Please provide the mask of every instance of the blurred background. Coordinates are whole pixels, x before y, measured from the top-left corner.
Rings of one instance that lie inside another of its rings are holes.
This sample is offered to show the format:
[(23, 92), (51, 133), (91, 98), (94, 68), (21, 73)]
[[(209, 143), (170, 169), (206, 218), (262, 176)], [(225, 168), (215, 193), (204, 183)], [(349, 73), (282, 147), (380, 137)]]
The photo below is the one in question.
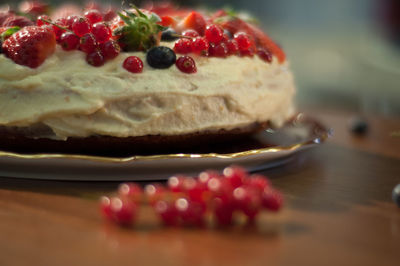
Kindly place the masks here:
[[(173, 2), (185, 6), (201, 6), (216, 9), (229, 6), (237, 10), (244, 10), (258, 18), (263, 29), (285, 49), (294, 72), (298, 89), (297, 100), (300, 108), (304, 107), (323, 106), (327, 108), (345, 109), (362, 113), (375, 113), (383, 115), (400, 116), (400, 0), (248, 0), (219, 1), (214, 0), (182, 0)], [(103, 1), (99, 3), (121, 5), (121, 1)], [(126, 1), (140, 5), (143, 1)], [(66, 1), (49, 1), (57, 4)], [(81, 4), (83, 1), (69, 1)], [(1, 0), (2, 3), (15, 2)]]

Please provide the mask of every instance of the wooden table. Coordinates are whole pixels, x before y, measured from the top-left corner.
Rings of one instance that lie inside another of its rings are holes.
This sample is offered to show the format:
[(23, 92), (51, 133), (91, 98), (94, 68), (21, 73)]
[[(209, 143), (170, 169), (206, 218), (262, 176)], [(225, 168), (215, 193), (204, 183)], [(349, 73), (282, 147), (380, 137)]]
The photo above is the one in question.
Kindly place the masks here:
[(348, 113), (318, 111), (318, 118), (335, 129), (335, 135), (327, 143), (311, 151), (302, 154), (290, 164), (266, 172), (271, 178), (274, 185), (283, 191), (287, 202), (286, 207), (278, 214), (265, 214), (260, 217), (255, 227), (220, 230), (186, 229), (167, 229), (159, 226), (149, 209), (144, 209), (136, 229), (122, 229), (103, 222), (98, 211), (98, 197), (114, 190), (118, 184), (111, 182), (55, 182), (0, 178), (0, 265), (242, 265), (400, 265), (400, 209), (391, 201), (391, 191), (400, 180), (400, 119), (393, 118), (369, 117), (371, 126), (369, 134), (364, 137), (355, 137), (347, 130)]

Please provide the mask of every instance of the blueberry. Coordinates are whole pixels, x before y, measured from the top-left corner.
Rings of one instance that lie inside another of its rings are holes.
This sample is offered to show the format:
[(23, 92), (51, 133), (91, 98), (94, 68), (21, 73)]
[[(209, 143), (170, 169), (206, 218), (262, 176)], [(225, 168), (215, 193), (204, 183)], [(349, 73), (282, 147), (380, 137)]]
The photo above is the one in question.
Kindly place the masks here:
[(163, 46), (158, 46), (150, 49), (147, 53), (147, 62), (151, 67), (159, 69), (164, 69), (168, 68), (174, 64), (176, 60), (176, 56), (175, 52), (171, 49), (167, 47)]
[(354, 134), (359, 135), (365, 135), (368, 131), (368, 124), (366, 120), (361, 117), (355, 117), (350, 120), (350, 129)]
[(399, 208), (400, 206), (400, 184), (399, 184), (397, 185), (396, 185), (392, 192), (392, 198), (394, 202), (398, 205)]
[(174, 41), (180, 38), (177, 36), (177, 32), (170, 28), (166, 29), (168, 30), (163, 31), (161, 37), (161, 41), (170, 42)]

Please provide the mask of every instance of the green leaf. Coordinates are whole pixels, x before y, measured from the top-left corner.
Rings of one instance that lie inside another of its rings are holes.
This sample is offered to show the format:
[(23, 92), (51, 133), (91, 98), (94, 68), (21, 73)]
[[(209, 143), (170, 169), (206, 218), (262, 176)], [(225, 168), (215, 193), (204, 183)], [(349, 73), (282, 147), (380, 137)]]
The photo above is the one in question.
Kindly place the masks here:
[(119, 12), (118, 14), (121, 19), (128, 25), (132, 25), (132, 20), (127, 16)]
[(155, 23), (163, 21), (161, 19), (157, 14), (153, 13), (152, 13), (150, 17), (150, 21), (155, 22)]
[(2, 41), (3, 41), (12, 35), (20, 30), (20, 27), (19, 26), (15, 26), (15, 27), (10, 28), (5, 31), (1, 34), (1, 37)]

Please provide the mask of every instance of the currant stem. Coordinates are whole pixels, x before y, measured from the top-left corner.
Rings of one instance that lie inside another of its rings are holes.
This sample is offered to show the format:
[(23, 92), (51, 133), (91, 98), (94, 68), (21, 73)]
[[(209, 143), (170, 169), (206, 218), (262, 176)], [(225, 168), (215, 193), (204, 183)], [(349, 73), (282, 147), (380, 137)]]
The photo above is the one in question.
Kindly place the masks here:
[(75, 35), (75, 36), (80, 37), (77, 35), (71, 30), (65, 27), (59, 25), (49, 20), (42, 18), (41, 17), (41, 21), (42, 21), (57, 27), (58, 28), (62, 30), (64, 30)]

